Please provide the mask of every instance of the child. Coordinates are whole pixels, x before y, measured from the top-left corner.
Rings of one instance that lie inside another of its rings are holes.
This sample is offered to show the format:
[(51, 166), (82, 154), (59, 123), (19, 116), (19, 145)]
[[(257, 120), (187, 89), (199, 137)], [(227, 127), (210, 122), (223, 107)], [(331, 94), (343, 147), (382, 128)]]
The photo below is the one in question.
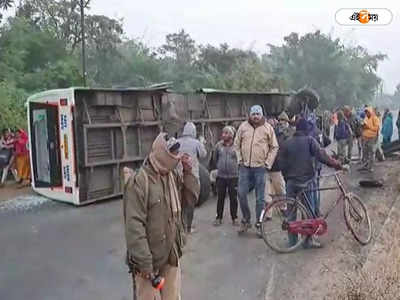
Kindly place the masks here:
[(226, 192), (228, 190), (230, 201), (230, 212), (233, 226), (237, 226), (237, 213), (238, 207), (237, 194), (238, 172), (238, 165), (237, 156), (233, 144), (235, 129), (229, 125), (223, 128), (221, 141), (217, 143), (213, 152), (210, 164), (211, 164), (212, 169), (217, 169), (217, 177), (216, 181), (218, 202), (217, 200), (217, 216), (214, 225), (218, 226), (222, 224), (223, 215)]

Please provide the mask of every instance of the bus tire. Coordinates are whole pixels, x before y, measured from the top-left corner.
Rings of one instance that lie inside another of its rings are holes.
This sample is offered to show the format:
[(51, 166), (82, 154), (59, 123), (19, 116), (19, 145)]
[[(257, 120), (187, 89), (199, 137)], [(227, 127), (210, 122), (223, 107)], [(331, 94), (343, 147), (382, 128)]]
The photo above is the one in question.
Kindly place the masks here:
[(196, 206), (200, 206), (201, 205), (209, 199), (211, 188), (210, 175), (208, 171), (203, 165), (199, 164), (199, 171), (200, 185), (200, 189), (199, 198), (197, 202)]

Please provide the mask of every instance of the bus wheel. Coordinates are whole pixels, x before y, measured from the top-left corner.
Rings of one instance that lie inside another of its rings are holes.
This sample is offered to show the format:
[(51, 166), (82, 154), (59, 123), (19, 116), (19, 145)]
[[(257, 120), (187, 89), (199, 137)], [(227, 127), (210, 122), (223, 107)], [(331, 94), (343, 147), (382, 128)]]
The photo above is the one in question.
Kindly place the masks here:
[(203, 165), (199, 164), (199, 168), (200, 186), (200, 192), (198, 201), (196, 205), (196, 206), (200, 206), (201, 205), (208, 200), (210, 194), (211, 188), (210, 176), (208, 171)]

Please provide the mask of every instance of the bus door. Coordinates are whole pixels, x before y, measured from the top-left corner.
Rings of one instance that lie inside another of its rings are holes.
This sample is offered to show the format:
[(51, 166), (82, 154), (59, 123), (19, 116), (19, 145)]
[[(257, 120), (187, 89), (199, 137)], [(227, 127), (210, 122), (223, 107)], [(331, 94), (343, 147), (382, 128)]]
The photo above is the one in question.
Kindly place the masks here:
[(54, 105), (34, 103), (31, 102), (29, 112), (30, 112), (31, 142), (32, 163), (34, 180), (34, 185), (36, 188), (45, 187), (54, 187), (62, 185), (62, 171), (60, 155), (58, 116), (58, 107)]

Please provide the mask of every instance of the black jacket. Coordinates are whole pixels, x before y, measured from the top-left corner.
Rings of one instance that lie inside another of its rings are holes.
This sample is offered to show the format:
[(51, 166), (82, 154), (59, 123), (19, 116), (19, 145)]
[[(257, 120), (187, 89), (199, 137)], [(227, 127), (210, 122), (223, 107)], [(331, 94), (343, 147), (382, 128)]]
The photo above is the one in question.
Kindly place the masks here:
[(329, 157), (326, 152), (313, 137), (307, 135), (303, 132), (297, 131), (294, 136), (283, 143), (281, 157), (281, 169), (286, 181), (289, 180), (293, 180), (299, 183), (305, 183), (312, 179), (315, 175), (314, 158), (318, 161), (332, 167), (336, 166), (336, 161)]
[[(294, 134), (294, 130), (290, 127), (284, 128), (280, 128), (278, 125), (276, 129), (275, 127), (275, 135), (276, 135), (279, 146), (281, 147), (286, 140), (290, 138)], [(281, 148), (280, 148), (277, 155), (273, 165), (271, 169), (271, 172), (277, 172), (282, 171), (282, 165), (281, 160), (282, 162), (282, 156), (281, 152), (282, 152)]]

